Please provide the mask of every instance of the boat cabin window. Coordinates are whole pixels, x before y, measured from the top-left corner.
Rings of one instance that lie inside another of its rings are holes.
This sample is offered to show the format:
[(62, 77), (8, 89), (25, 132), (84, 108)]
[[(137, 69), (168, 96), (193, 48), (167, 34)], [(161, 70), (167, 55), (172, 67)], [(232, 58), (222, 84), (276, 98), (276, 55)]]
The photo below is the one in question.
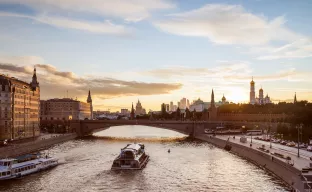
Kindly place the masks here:
[(3, 171), (2, 176), (6, 176), (6, 172), (4, 172)]
[(8, 170), (7, 175), (10, 175), (12, 173), (9, 171)]

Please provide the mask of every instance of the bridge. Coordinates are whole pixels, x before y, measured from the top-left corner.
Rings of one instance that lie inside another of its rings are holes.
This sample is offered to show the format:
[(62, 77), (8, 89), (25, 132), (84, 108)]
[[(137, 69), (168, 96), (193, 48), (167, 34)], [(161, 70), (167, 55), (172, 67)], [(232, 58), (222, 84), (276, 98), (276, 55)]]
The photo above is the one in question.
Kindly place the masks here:
[[(222, 121), (163, 121), (141, 120), (74, 120), (69, 123), (71, 128), (76, 131), (77, 135), (81, 137), (86, 136), (99, 131), (107, 129), (114, 126), (131, 125), (139, 125), (165, 129), (172, 130), (184, 134), (192, 136), (203, 133), (205, 129), (214, 129), (222, 124), (225, 125), (229, 124), (233, 124), (238, 127), (246, 126), (247, 127), (253, 127), (257, 125), (259, 129), (267, 129), (267, 123), (255, 122), (235, 122), (231, 121), (227, 122)], [(276, 127), (277, 123), (273, 123), (271, 127)]]

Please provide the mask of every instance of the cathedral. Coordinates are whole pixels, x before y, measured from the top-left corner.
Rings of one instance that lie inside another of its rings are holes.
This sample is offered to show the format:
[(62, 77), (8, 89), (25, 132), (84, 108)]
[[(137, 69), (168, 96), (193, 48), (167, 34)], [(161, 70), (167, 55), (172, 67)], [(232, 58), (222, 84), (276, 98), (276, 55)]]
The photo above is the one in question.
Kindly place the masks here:
[(255, 104), (262, 105), (272, 103), (269, 96), (268, 95), (268, 94), (264, 97), (262, 86), (261, 89), (259, 91), (259, 97), (256, 97), (255, 88), (255, 83), (252, 77), (252, 81), (250, 83), (250, 104)]

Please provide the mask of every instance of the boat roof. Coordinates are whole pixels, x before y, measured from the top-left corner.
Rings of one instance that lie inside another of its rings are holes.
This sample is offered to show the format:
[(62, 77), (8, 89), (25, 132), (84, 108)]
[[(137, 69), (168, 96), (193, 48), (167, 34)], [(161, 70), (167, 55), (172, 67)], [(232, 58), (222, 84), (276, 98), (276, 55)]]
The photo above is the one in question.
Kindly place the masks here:
[(141, 148), (142, 144), (138, 143), (140, 144), (133, 143), (135, 144), (129, 144), (123, 149), (125, 150), (129, 149), (130, 150), (139, 150)]
[(17, 159), (9, 158), (7, 159), (1, 159), (0, 161), (3, 162), (10, 162), (15, 160)]

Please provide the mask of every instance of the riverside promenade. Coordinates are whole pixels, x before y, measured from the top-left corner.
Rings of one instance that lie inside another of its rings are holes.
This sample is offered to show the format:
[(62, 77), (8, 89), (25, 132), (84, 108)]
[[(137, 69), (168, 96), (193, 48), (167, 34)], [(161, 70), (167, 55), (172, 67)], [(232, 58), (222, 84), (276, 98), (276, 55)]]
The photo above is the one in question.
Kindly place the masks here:
[[(250, 145), (250, 139), (245, 143), (240, 142), (239, 136), (238, 138), (236, 135), (234, 140), (233, 136), (220, 135), (214, 136), (203, 134), (197, 134), (195, 138), (206, 141), (213, 144), (218, 147), (224, 148), (227, 144), (231, 146), (230, 152), (242, 157), (271, 172), (283, 180), (290, 186), (297, 191), (303, 192), (312, 191), (312, 171), (308, 171), (311, 161), (307, 157), (307, 155), (298, 158), (291, 149), (289, 151), (280, 149), (276, 146), (271, 146), (274, 148), (269, 148), (269, 142), (264, 148), (269, 151), (258, 149), (263, 147), (263, 143), (258, 142), (253, 139), (251, 148)], [(274, 153), (282, 154), (282, 155), (291, 157), (291, 161), (288, 161), (284, 158), (274, 155)], [(294, 163), (293, 166), (288, 163)], [(306, 170), (303, 172), (302, 170)]]
[(74, 133), (69, 133), (67, 134), (49, 134), (43, 135), (33, 140), (28, 140), (24, 142), (20, 142), (9, 144), (9, 146), (3, 147), (0, 148), (0, 158), (6, 158), (13, 157), (41, 150), (47, 148), (56, 144), (68, 141), (76, 138), (78, 134)]

